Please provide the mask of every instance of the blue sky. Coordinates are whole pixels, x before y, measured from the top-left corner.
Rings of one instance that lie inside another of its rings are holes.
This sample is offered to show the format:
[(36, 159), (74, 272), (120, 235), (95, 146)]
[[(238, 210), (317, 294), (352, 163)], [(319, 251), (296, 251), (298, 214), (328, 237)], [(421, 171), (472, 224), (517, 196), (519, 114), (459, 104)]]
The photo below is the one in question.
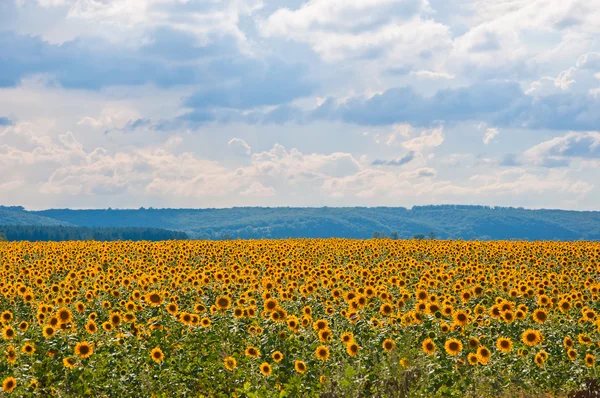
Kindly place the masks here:
[(405, 206), (450, 203), (597, 210), (600, 197), (600, 0), (261, 0), (0, 0), (0, 203), (35, 209), (55, 207), (92, 208), (276, 206)]

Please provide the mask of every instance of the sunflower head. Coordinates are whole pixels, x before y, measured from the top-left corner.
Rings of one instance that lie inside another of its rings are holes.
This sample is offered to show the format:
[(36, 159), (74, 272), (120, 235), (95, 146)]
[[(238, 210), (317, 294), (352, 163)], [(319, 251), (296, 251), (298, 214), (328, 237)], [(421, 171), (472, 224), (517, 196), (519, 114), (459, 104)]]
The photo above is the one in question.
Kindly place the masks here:
[(282, 361), (284, 357), (283, 353), (282, 353), (279, 351), (274, 351), (272, 355), (272, 360), (273, 358), (274, 362), (278, 363)]
[(512, 346), (513, 346), (511, 338), (499, 337), (496, 343), (496, 347), (499, 351), (504, 352), (509, 352), (512, 350)]
[(589, 367), (593, 367), (595, 363), (595, 356), (591, 354), (587, 354), (585, 358), (585, 365)]
[(77, 365), (77, 361), (76, 358), (72, 357), (65, 357), (63, 360), (63, 364), (66, 368), (70, 369), (74, 369)]
[(164, 355), (163, 351), (158, 347), (153, 348), (150, 353), (151, 358), (154, 362), (159, 363), (163, 361), (165, 356)]
[(393, 350), (394, 349), (396, 344), (395, 343), (392, 339), (385, 339), (382, 344), (382, 348), (386, 351), (388, 352)]
[(480, 346), (477, 351), (477, 357), (480, 364), (484, 365), (488, 363), (491, 358), (491, 352), (488, 348), (484, 346)]
[(426, 338), (422, 343), (422, 348), (425, 353), (429, 355), (430, 355), (434, 354), (436, 350), (436, 346), (432, 339), (430, 338)]
[(256, 348), (252, 346), (250, 346), (246, 348), (245, 353), (248, 357), (255, 358), (257, 358), (259, 355), (260, 357), (260, 351)]
[(462, 350), (463, 346), (461, 341), (457, 339), (450, 339), (446, 341), (445, 345), (445, 349), (448, 354), (454, 356), (458, 355)]
[(543, 337), (539, 331), (531, 329), (529, 329), (522, 333), (522, 339), (523, 343), (529, 346), (535, 346), (541, 343)]
[(237, 364), (236, 359), (230, 356), (224, 359), (224, 365), (227, 370), (232, 371), (236, 368)]
[(359, 348), (358, 344), (353, 341), (346, 345), (346, 350), (347, 354), (353, 357), (357, 355), (359, 351), (360, 347)]
[(17, 380), (13, 377), (8, 377), (3, 380), (2, 386), (2, 390), (6, 393), (10, 393), (15, 389), (17, 385)]
[(297, 373), (303, 374), (306, 372), (307, 368), (305, 362), (298, 360), (296, 360), (295, 363), (294, 367)]
[(79, 342), (78, 344), (77, 342), (75, 349), (75, 353), (79, 358), (84, 359), (90, 357), (93, 353), (93, 349), (92, 345), (86, 342)]
[(268, 376), (272, 373), (272, 369), (269, 363), (265, 362), (260, 365), (260, 371), (264, 376)]
[(324, 361), (328, 359), (330, 354), (329, 348), (325, 346), (318, 346), (315, 352), (315, 356), (319, 359)]

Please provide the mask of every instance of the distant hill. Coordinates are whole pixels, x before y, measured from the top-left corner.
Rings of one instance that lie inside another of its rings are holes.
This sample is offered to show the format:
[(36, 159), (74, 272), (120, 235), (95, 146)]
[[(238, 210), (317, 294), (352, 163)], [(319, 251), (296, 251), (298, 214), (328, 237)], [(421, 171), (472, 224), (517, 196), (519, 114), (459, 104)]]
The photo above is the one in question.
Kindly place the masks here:
[(7, 207), (9, 206), (0, 206), (0, 225), (26, 225), (69, 226), (73, 226), (73, 224), (63, 221), (46, 217), (25, 211), (23, 207), (17, 206)]
[(443, 205), (439, 206), (417, 206), (410, 209), (400, 207), (308, 208), (266, 208), (244, 207), (225, 209), (186, 209), (82, 210), (58, 209), (39, 211), (11, 210), (4, 209), (0, 214), (0, 225), (19, 222), (23, 225), (46, 225), (50, 222), (89, 227), (147, 227), (186, 232), (191, 238), (213, 239), (236, 238), (334, 237), (371, 238), (375, 231), (385, 236), (396, 233), (399, 238), (411, 238), (417, 234), (427, 235), (432, 232), (437, 238), (484, 239), (575, 240), (579, 239), (600, 240), (600, 212), (594, 211), (531, 210), (519, 208), (509, 208), (478, 206)]

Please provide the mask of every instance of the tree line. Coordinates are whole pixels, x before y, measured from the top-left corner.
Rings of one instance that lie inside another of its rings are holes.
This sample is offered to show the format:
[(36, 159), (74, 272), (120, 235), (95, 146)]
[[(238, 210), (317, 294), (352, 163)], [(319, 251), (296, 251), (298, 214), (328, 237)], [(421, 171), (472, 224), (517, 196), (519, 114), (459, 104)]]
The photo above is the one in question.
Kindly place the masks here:
[(0, 226), (0, 241), (60, 241), (85, 240), (108, 241), (126, 240), (137, 241), (145, 240), (149, 241), (170, 240), (184, 240), (189, 238), (185, 232), (155, 228), (135, 227), (105, 227), (97, 228), (81, 227), (59, 226), (30, 226)]

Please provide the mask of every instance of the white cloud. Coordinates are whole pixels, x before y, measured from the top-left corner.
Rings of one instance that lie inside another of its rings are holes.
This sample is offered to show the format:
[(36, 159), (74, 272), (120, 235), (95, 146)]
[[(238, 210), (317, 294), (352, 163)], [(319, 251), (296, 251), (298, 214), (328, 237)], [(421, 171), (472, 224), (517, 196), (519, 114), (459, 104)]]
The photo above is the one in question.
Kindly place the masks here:
[(432, 12), (426, 0), (370, 0), (366, 1), (326, 0), (311, 0), (298, 9), (292, 10), (285, 8), (276, 11), (260, 24), (261, 33), (267, 37), (284, 37), (309, 44), (326, 62), (334, 62), (350, 59), (387, 59), (390, 65), (406, 64), (418, 62), (428, 64), (422, 54), (437, 54), (441, 48), (450, 48), (451, 44), (449, 27), (426, 17)]
[(556, 78), (545, 76), (531, 83), (530, 88), (526, 90), (526, 94), (538, 97), (542, 97), (564, 92), (587, 94), (593, 95), (600, 87), (592, 87), (598, 84), (596, 75), (600, 69), (600, 53), (590, 52), (582, 55), (578, 58), (574, 66), (560, 72)]
[(274, 187), (266, 187), (259, 182), (253, 182), (248, 188), (240, 193), (243, 196), (267, 197), (275, 196), (276, 193)]
[(485, 0), (471, 0), (464, 3), (458, 18), (460, 24), (468, 27), (466, 32), (454, 40), (454, 49), (449, 61), (452, 71), (487, 73), (520, 73), (524, 68), (537, 69), (541, 66), (548, 67), (557, 62), (563, 62), (565, 56), (577, 54), (572, 52), (590, 47), (600, 31), (600, 9), (596, 1), (582, 0), (565, 1), (561, 0), (509, 0), (505, 1)]
[(129, 121), (141, 118), (141, 115), (134, 109), (120, 105), (118, 106), (105, 106), (98, 117), (86, 116), (82, 117), (77, 123), (77, 125), (87, 126), (95, 128), (111, 128), (120, 127)]
[(211, 41), (214, 35), (232, 37), (243, 51), (249, 52), (251, 47), (246, 35), (239, 27), (240, 19), (252, 15), (264, 6), (263, 0), (208, 1), (170, 0), (23, 0), (23, 2), (35, 3), (43, 8), (59, 7), (66, 10), (64, 17), (60, 22), (60, 28), (53, 28), (46, 36), (50, 41), (60, 43), (91, 34), (102, 36), (116, 43), (132, 45), (139, 45), (147, 41), (146, 32), (159, 27), (167, 27), (192, 34), (197, 37), (199, 43), (205, 44)]
[(232, 138), (228, 143), (229, 148), (238, 156), (247, 156), (251, 154), (251, 147), (243, 140), (239, 138)]
[(393, 132), (389, 134), (387, 139), (385, 143), (388, 146), (393, 146), (399, 143), (401, 138), (409, 138), (412, 132), (412, 126), (408, 124), (397, 124), (393, 126)]
[(444, 142), (444, 138), (443, 127), (435, 128), (428, 131), (423, 131), (419, 136), (409, 140), (403, 142), (402, 146), (408, 150), (418, 152), (422, 152), (426, 150), (440, 146)]
[(570, 159), (578, 159), (587, 158), (596, 159), (600, 158), (600, 132), (571, 132), (563, 136), (557, 137), (541, 143), (527, 150), (524, 154), (526, 159), (532, 163), (550, 167), (559, 166), (567, 166)]
[(483, 140), (484, 144), (487, 145), (499, 134), (499, 130), (496, 128), (487, 128), (484, 135)]
[(420, 71), (413, 72), (414, 75), (421, 78), (436, 80), (442, 79), (446, 79), (450, 80), (455, 78), (457, 76), (446, 72), (441, 72), (425, 70), (418, 70)]

